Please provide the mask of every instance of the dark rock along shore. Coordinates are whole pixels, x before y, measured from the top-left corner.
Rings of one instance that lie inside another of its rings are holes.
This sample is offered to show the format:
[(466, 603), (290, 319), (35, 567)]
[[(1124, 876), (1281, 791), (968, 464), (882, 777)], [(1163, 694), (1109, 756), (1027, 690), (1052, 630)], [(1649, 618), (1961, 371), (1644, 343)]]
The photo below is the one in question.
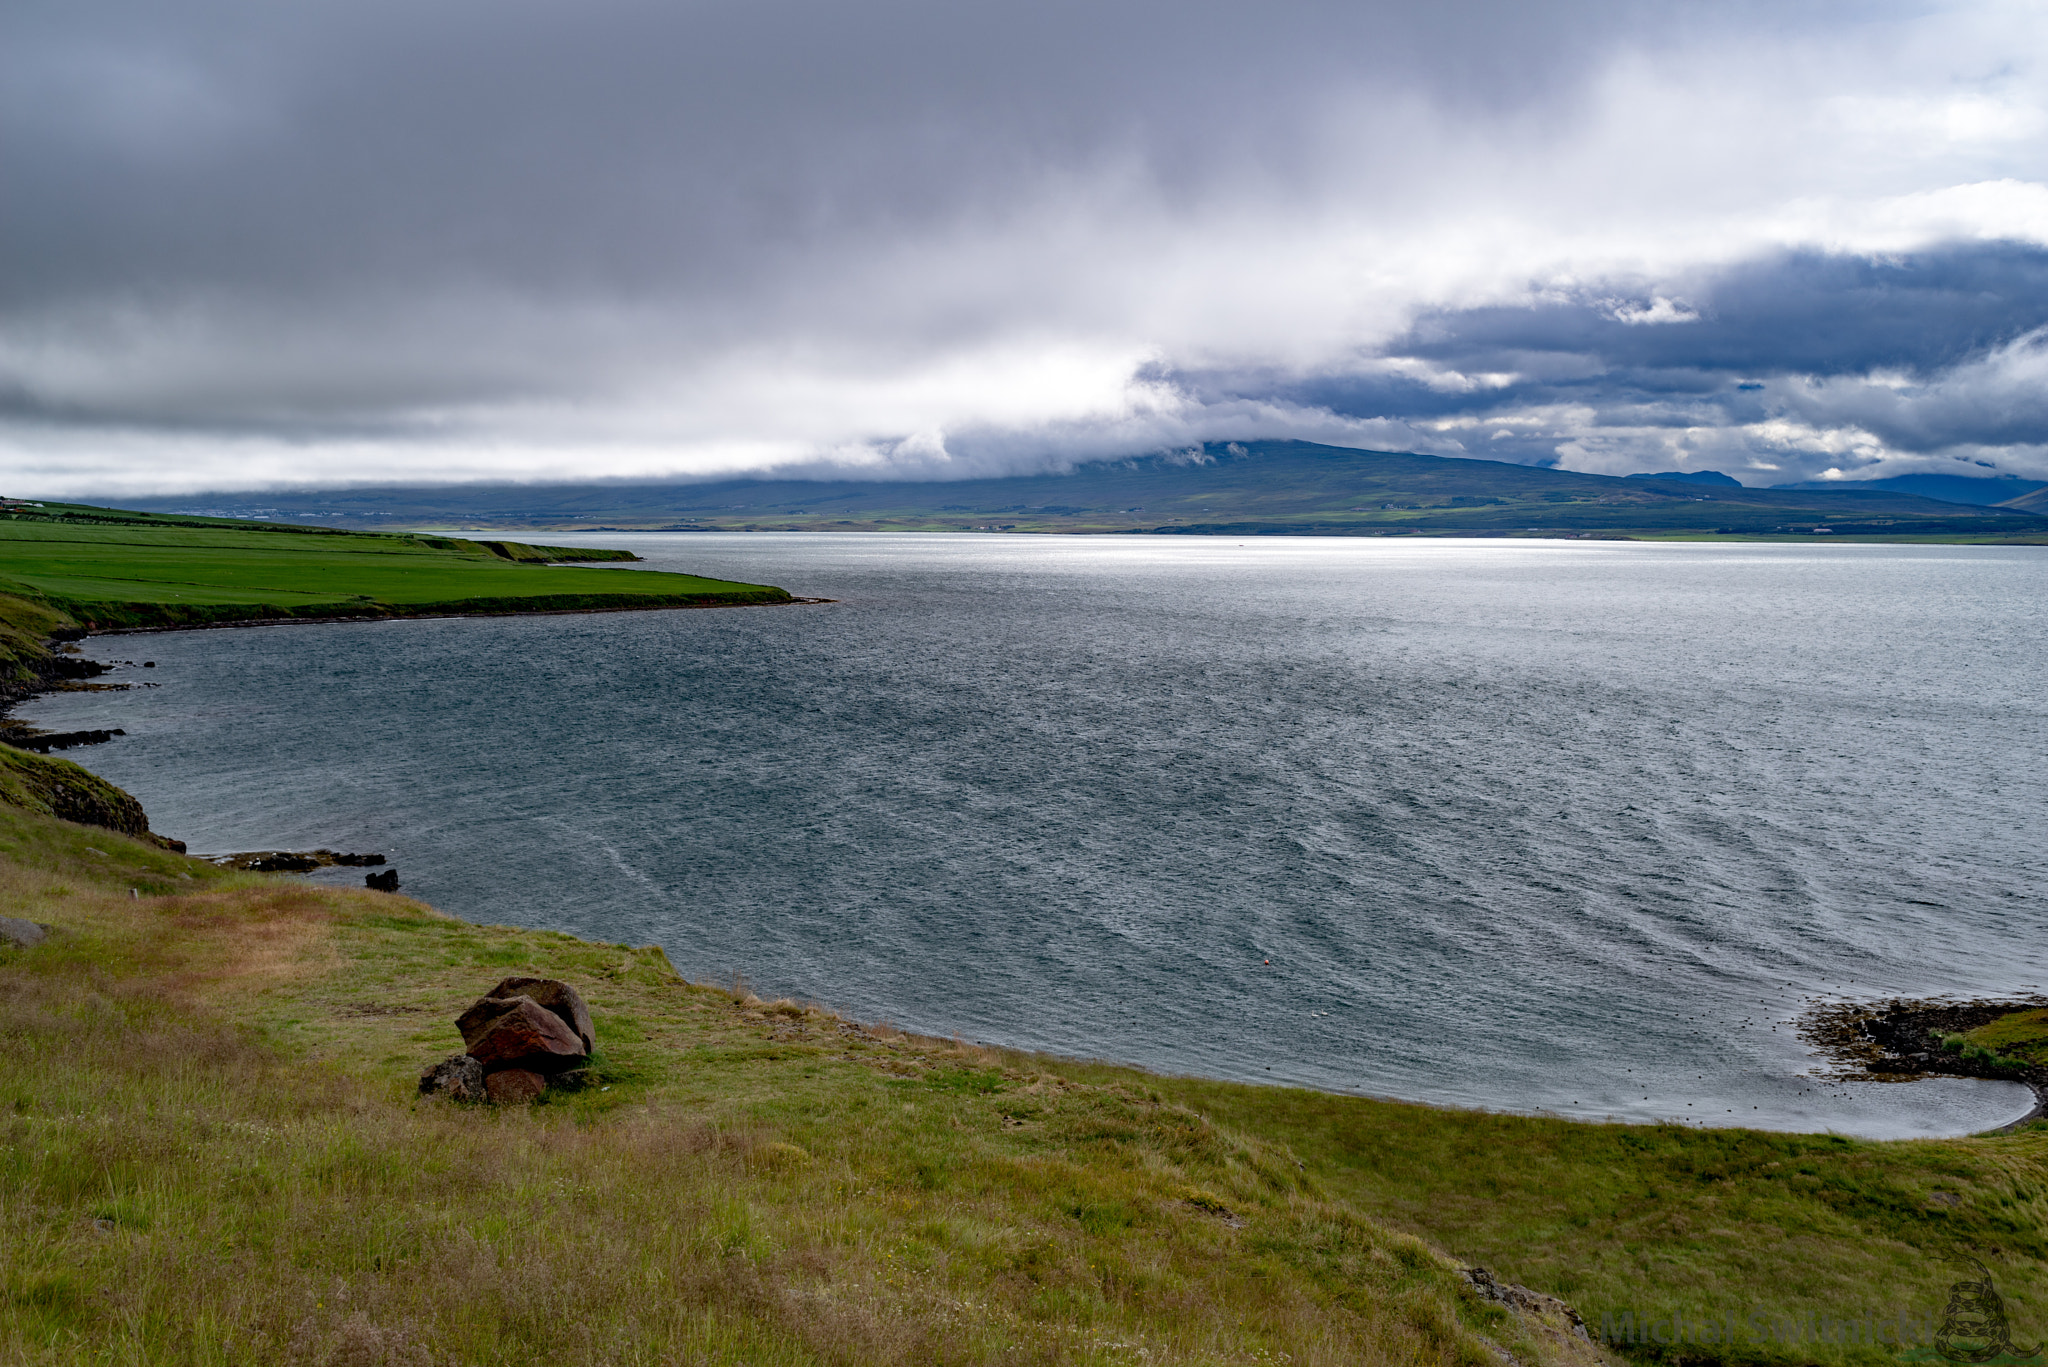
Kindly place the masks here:
[(2048, 1066), (2028, 1065), (2017, 1072), (1944, 1049), (1943, 1037), (1970, 1032), (2012, 1013), (2048, 1007), (2048, 997), (1953, 1001), (1894, 999), (1874, 1004), (1838, 1003), (1816, 1009), (1800, 1024), (1801, 1035), (1851, 1075), (1867, 1080), (1907, 1082), (1936, 1075), (2025, 1083), (2034, 1092), (2035, 1104), (2027, 1114), (2001, 1128), (2013, 1128), (2048, 1116)]

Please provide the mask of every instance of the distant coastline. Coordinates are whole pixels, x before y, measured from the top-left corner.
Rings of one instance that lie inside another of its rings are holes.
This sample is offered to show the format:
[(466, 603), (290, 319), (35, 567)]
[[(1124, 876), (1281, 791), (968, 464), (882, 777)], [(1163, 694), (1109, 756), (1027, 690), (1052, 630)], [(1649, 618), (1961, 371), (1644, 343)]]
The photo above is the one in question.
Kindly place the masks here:
[(0, 739), (61, 748), (104, 741), (111, 732), (55, 737), (5, 718), (13, 707), (44, 692), (131, 686), (92, 683), (107, 667), (79, 657), (76, 641), (97, 636), (288, 624), (335, 624), (425, 618), (555, 615), (817, 603), (777, 587), (655, 571), (637, 571), (629, 578), (579, 573), (579, 565), (636, 561), (632, 551), (250, 523), (68, 504), (10, 502), (0, 516)]
[(2013, 481), (2021, 496), (1993, 504), (1959, 502), (1889, 485), (1755, 488), (1706, 472), (1616, 477), (1489, 460), (1338, 447), (1306, 442), (1257, 440), (1203, 445), (1084, 464), (1062, 473), (937, 481), (750, 478), (688, 483), (439, 486), (145, 499), (147, 508), (287, 520), (298, 526), (436, 530), (461, 535), (716, 531), (937, 532), (1235, 536), (1469, 537), (2048, 545), (2048, 508), (2031, 482)]
[(421, 620), (529, 616), (582, 616), (645, 611), (674, 611), (821, 605), (838, 602), (830, 598), (792, 596), (754, 601), (648, 601), (557, 607), (469, 608), (459, 604), (429, 605), (423, 610), (342, 616), (255, 616), (227, 619), (97, 628), (87, 633), (91, 637), (113, 637), (191, 631), (236, 629), (292, 625), (329, 625)]

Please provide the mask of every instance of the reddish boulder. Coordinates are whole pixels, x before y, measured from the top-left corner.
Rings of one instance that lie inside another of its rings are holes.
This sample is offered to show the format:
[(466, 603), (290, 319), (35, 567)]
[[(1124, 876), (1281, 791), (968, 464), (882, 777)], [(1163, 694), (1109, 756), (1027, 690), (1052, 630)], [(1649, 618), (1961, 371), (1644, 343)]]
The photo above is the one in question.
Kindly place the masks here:
[[(472, 1013), (484, 1007), (488, 1001), (525, 995), (561, 1019), (581, 1039), (585, 1054), (594, 1052), (594, 1030), (587, 1005), (574, 987), (562, 981), (523, 977), (512, 977), (501, 981), (472, 1009)], [(461, 1019), (457, 1028), (463, 1028)]]
[(581, 1064), (586, 1058), (583, 1042), (560, 1017), (538, 1004), (530, 996), (520, 995), (507, 998), (489, 998), (476, 1004), (457, 1021), (471, 1057), (479, 1061), (487, 1072), (516, 1067), (549, 1071), (561, 1071)]
[(548, 1083), (541, 1074), (524, 1069), (508, 1068), (489, 1074), (485, 1083), (490, 1101), (498, 1105), (517, 1105), (530, 1103), (542, 1095)]

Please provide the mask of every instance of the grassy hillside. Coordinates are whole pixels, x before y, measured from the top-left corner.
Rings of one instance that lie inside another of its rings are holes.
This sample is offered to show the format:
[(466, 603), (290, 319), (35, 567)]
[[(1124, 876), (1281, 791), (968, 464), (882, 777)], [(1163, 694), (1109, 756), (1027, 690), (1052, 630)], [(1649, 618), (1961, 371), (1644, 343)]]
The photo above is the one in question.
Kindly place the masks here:
[[(2048, 520), (2016, 509), (1968, 507), (1886, 489), (1842, 486), (1820, 491), (1758, 489), (1580, 474), (1490, 461), (1354, 450), (1293, 441), (1205, 446), (1197, 454), (1096, 463), (1063, 475), (930, 483), (743, 480), (691, 485), (515, 486), (364, 490), (260, 496), (264, 509), (361, 525), (428, 525), (470, 528), (577, 528), (692, 527), (704, 529), (1114, 531), (1232, 534), (1709, 536), (1889, 539), (2048, 538)], [(188, 506), (177, 500), (158, 500), (154, 507)]]
[[(1592, 1364), (1594, 1353), (1547, 1321), (1482, 1301), (1455, 1267), (1463, 1259), (1602, 1315), (1889, 1321), (1896, 1309), (1938, 1324), (1957, 1249), (1990, 1266), (2024, 1345), (2048, 1326), (2048, 1132), (1961, 1141), (1896, 1143), (1491, 1115), (1185, 1079), (905, 1036), (678, 978), (660, 952), (451, 920), (404, 898), (227, 872), (113, 833), (0, 806), (0, 912), (61, 928), (36, 949), (0, 949), (0, 1362), (273, 1363), (1273, 1363)], [(604, 1087), (505, 1112), (415, 1098), (418, 1068), (461, 1047), (451, 1020), (484, 987), (512, 972), (565, 978), (585, 992), (596, 1016)], [(1793, 1363), (1894, 1361), (1891, 1346), (1756, 1342), (1623, 1346), (1637, 1360)]]
[(504, 612), (787, 602), (782, 589), (674, 574), (549, 565), (550, 560), (631, 560), (630, 553), (294, 527), (172, 517), (69, 505), (0, 511), (0, 591), (11, 588), (84, 626), (168, 625), (265, 618), (418, 615), (446, 612)]

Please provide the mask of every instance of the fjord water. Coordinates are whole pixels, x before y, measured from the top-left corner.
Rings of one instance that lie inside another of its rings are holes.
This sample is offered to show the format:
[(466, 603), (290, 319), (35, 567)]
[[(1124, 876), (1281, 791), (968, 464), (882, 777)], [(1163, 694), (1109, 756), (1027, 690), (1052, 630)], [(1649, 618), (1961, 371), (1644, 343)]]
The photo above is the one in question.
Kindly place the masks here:
[(661, 567), (780, 585), (832, 605), (260, 628), (94, 639), (91, 654), (160, 663), (109, 677), (159, 688), (44, 698), (23, 713), (43, 726), (122, 725), (128, 736), (74, 756), (141, 797), (157, 827), (205, 851), (323, 847), (390, 852), (408, 891), (456, 915), (662, 947), (686, 974), (819, 1001), (908, 1028), (1208, 1075), (1504, 1109), (1897, 1135), (1965, 1132), (2016, 1118), (2031, 1100), (2017, 1085), (1960, 1081), (1842, 1085), (1818, 1081), (1790, 1023), (1813, 998), (2033, 991), (2045, 979), (2048, 763), (2048, 549), (1123, 537), (601, 534)]

